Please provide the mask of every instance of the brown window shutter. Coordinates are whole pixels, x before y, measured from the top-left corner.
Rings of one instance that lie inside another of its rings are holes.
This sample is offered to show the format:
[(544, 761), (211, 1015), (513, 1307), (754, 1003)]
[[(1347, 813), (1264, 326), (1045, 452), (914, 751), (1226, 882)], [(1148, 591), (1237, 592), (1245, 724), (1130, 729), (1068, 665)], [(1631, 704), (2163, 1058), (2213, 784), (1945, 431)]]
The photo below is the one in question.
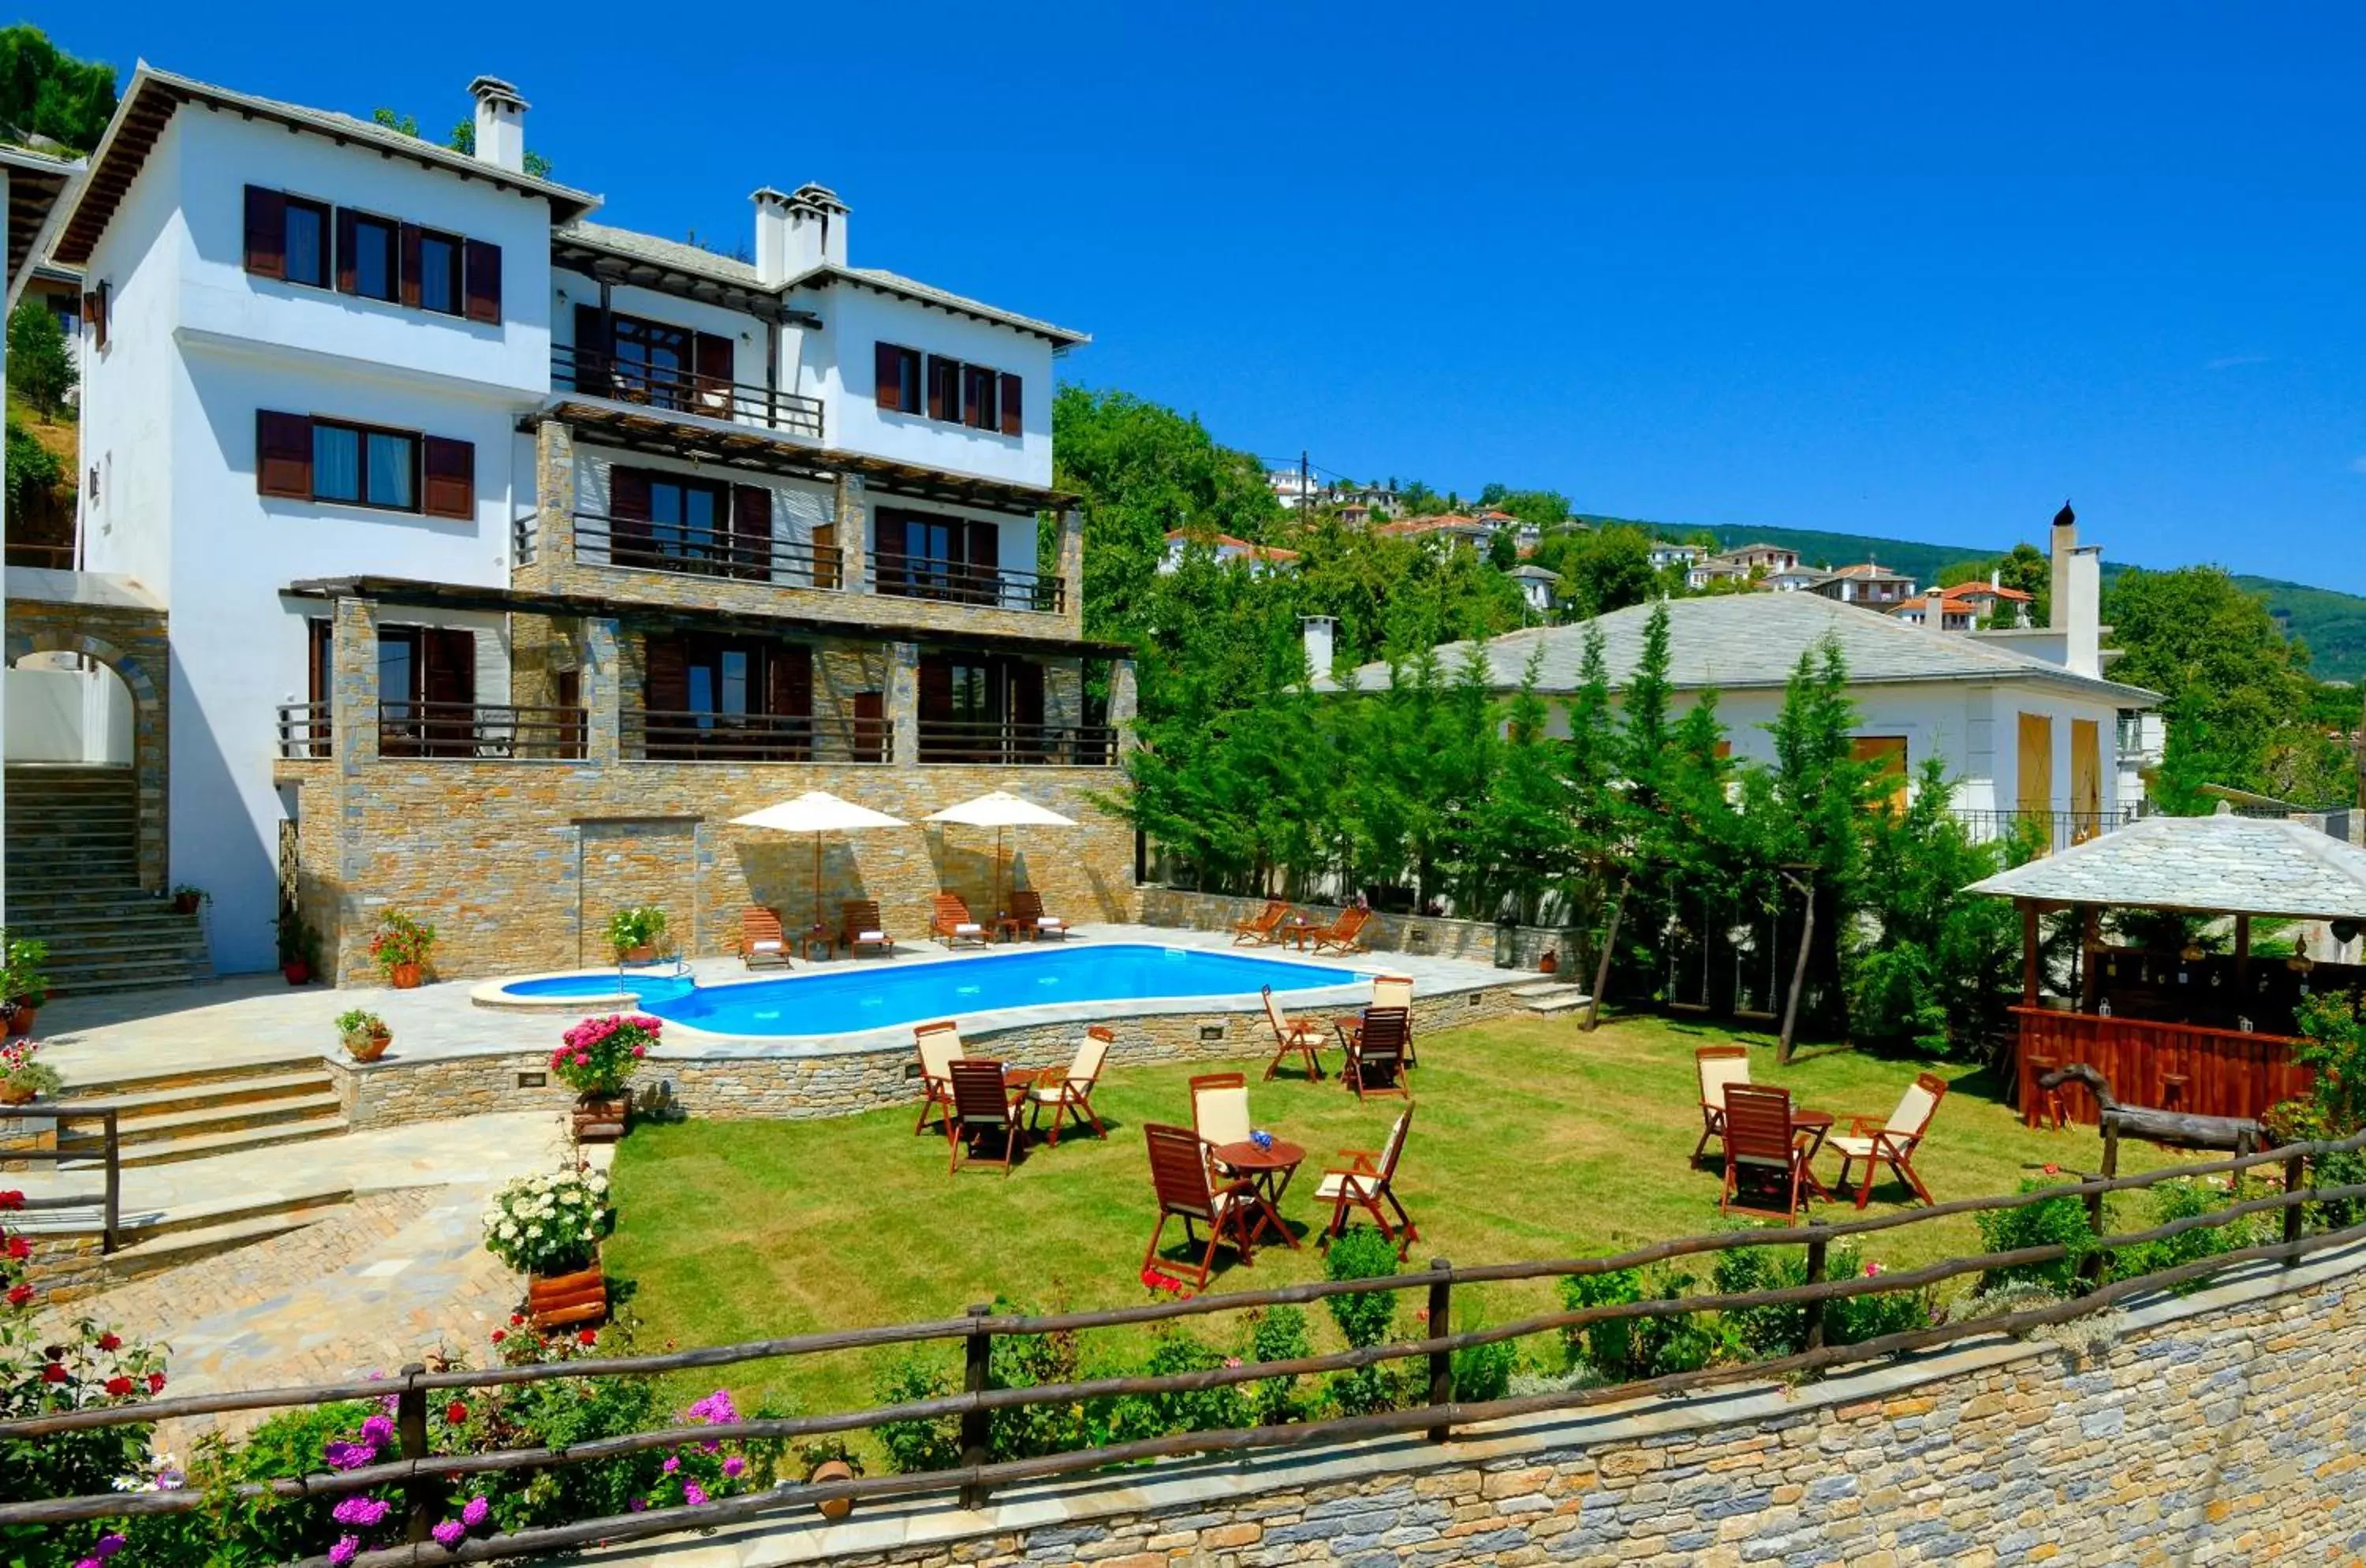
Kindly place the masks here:
[(685, 644), (678, 637), (651, 636), (646, 640), (644, 661), (644, 703), (648, 712), (676, 714), (687, 711), (689, 705), (688, 662)]
[(952, 664), (950, 656), (943, 654), (925, 654), (919, 660), (917, 672), (918, 717), (923, 721), (944, 721), (952, 716)]
[(607, 391), (605, 362), (611, 348), (603, 334), (604, 318), (598, 305), (579, 303), (573, 307), (573, 389), (602, 396)]
[(772, 566), (772, 492), (761, 486), (736, 485), (732, 488), (731, 551), (733, 575), (754, 580), (769, 579)]
[(338, 290), (351, 294), (357, 292), (355, 256), (357, 246), (356, 215), (350, 209), (340, 209), (335, 211), (333, 226), (335, 238), (335, 286)]
[(896, 345), (882, 342), (874, 344), (875, 404), (882, 410), (898, 411), (902, 409), (902, 372), (904, 351)]
[(1015, 724), (1024, 727), (1041, 727), (1044, 720), (1044, 670), (1041, 664), (1014, 660), (1007, 665), (1009, 695), (1008, 716)]
[(257, 489), (261, 495), (310, 500), (312, 495), (312, 421), (307, 416), (260, 410), (256, 413)]
[(419, 305), (421, 297), (420, 284), (422, 231), (418, 225), (406, 222), (400, 225), (399, 255), (399, 299), (403, 305), (415, 308)]
[(963, 366), (962, 378), (963, 386), (963, 423), (974, 428), (986, 429), (995, 425), (993, 404), (996, 383), (994, 372), (982, 367)]
[(648, 538), (651, 514), (650, 477), (647, 471), (617, 465), (611, 469), (609, 505), (613, 536), (618, 540)]
[(959, 363), (932, 355), (926, 360), (927, 410), (929, 417), (939, 420), (959, 419)]
[(474, 445), (469, 442), (430, 435), (422, 438), (423, 510), (427, 515), (468, 519), (475, 517), (474, 470)]
[(285, 196), (280, 192), (249, 185), (245, 189), (244, 222), (245, 270), (256, 276), (276, 278), (285, 277)]
[(1021, 378), (1016, 375), (1005, 374), (999, 378), (1000, 408), (1000, 428), (1003, 434), (1015, 436), (1022, 435), (1023, 430)]
[(803, 645), (783, 645), (771, 649), (769, 711), (777, 716), (810, 716), (812, 713), (812, 649)]
[(693, 334), (693, 366), (695, 374), (705, 390), (727, 393), (736, 378), (735, 341), (730, 337), (701, 333)]
[(967, 525), (965, 561), (969, 566), (988, 570), (999, 570), (998, 552), (1000, 529), (997, 524), (973, 521)]
[(476, 639), (472, 632), (464, 628), (426, 628), (421, 639), (422, 699), (427, 703), (468, 705), (475, 702)]
[(498, 325), (502, 321), (501, 251), (498, 244), (471, 239), (464, 241), (465, 314), (468, 320)]

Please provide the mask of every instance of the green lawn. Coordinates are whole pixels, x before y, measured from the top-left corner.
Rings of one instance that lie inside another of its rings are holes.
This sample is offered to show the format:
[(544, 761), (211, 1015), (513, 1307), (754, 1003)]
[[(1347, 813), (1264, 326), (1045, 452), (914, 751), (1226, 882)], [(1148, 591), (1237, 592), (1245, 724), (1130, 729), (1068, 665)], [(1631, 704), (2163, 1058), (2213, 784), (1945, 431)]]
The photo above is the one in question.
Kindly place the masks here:
[[(1112, 1068), (1096, 1097), (1110, 1136), (1034, 1145), (1012, 1174), (946, 1173), (943, 1139), (913, 1135), (911, 1109), (820, 1122), (696, 1121), (637, 1128), (620, 1148), (614, 1173), (620, 1224), (605, 1253), (609, 1273), (627, 1284), (645, 1350), (948, 1315), (1000, 1295), (1030, 1307), (1094, 1308), (1144, 1301), (1137, 1270), (1155, 1215), (1140, 1127), (1146, 1122), (1190, 1122), (1186, 1080), (1202, 1066)], [(1583, 1035), (1569, 1019), (1509, 1021), (1424, 1036), (1414, 1087), (1419, 1109), (1400, 1173), (1399, 1192), (1421, 1227), (1414, 1264), (1441, 1256), (1466, 1264), (1594, 1254), (1719, 1228), (1719, 1174), (1686, 1163), (1699, 1131), (1692, 1048), (1737, 1037), (1729, 1030), (1635, 1017)], [(1916, 1072), (1930, 1066), (1954, 1082), (1917, 1167), (1940, 1200), (2010, 1190), (2042, 1162), (2090, 1169), (2101, 1155), (2095, 1131), (2026, 1132), (1985, 1075), (1948, 1063), (1816, 1049), (1779, 1070), (1770, 1041), (1741, 1036), (1753, 1047), (1753, 1079), (1787, 1085), (1803, 1107), (1885, 1116)], [(1256, 1083), (1262, 1059), (1249, 1066), (1255, 1120), (1312, 1151), (1283, 1213), (1309, 1235), (1304, 1251), (1261, 1247), (1253, 1268), (1225, 1267), (1211, 1290), (1252, 1289), (1320, 1277), (1313, 1235), (1329, 1218), (1313, 1197), (1320, 1165), (1338, 1147), (1379, 1147), (1400, 1102), (1358, 1100), (1335, 1081)], [(734, 1389), (799, 1398), (811, 1408), (868, 1404), (875, 1360), (851, 1355), (734, 1369)], [(1895, 1268), (1978, 1250), (1974, 1223), (1961, 1217), (1876, 1236), (1865, 1255)], [(1501, 1287), (1482, 1307), (1495, 1320), (1544, 1304), (1548, 1287)], [(1872, 1212), (1892, 1212), (1909, 1196), (1901, 1183), (1876, 1187)], [(2122, 1151), (2129, 1170), (2169, 1156), (2137, 1144)], [(1834, 1203), (1817, 1212), (1839, 1219), (1853, 1210)]]

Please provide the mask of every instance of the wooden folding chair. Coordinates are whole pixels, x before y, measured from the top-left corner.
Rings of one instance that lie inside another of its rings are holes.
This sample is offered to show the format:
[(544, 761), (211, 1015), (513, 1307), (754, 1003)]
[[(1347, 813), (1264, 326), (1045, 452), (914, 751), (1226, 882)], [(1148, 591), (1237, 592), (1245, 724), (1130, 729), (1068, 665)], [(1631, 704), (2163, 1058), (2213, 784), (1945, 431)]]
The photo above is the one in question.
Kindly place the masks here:
[(1725, 1152), (1725, 1182), (1720, 1212), (1729, 1214), (1738, 1213), (1795, 1223), (1800, 1207), (1806, 1161), (1796, 1141), (1789, 1090), (1780, 1088), (1729, 1084), (1725, 1089), (1721, 1135)]
[(749, 907), (742, 912), (739, 954), (748, 967), (791, 967), (787, 943), (779, 915), (768, 908)]
[(1853, 1117), (1847, 1134), (1831, 1136), (1826, 1141), (1842, 1154), (1843, 1163), (1839, 1179), (1840, 1189), (1846, 1190), (1853, 1163), (1863, 1161), (1864, 1174), (1854, 1206), (1861, 1210), (1866, 1207), (1879, 1168), (1886, 1163), (1927, 1206), (1936, 1202), (1915, 1170), (1911, 1160), (1949, 1087), (1944, 1080), (1928, 1072), (1919, 1075), (1885, 1123), (1867, 1117)]
[[(1414, 1224), (1393, 1192), (1393, 1179), (1414, 1108), (1409, 1103), (1396, 1119), (1381, 1151), (1342, 1150), (1339, 1156), (1352, 1161), (1348, 1166), (1327, 1168), (1317, 1190), (1317, 1199), (1332, 1201), (1335, 1211), (1324, 1245), (1343, 1233), (1352, 1208), (1368, 1213), (1385, 1238), (1397, 1241), (1402, 1260), (1418, 1235)], [(1393, 1211), (1397, 1224), (1392, 1229), (1388, 1211)]]
[(1159, 1215), (1142, 1264), (1144, 1274), (1158, 1266), (1158, 1247), (1166, 1219), (1178, 1216), (1185, 1221), (1187, 1248), (1200, 1246), (1193, 1232), (1194, 1224), (1207, 1227), (1206, 1244), (1189, 1281), (1195, 1290), (1204, 1288), (1211, 1273), (1217, 1245), (1228, 1237), (1245, 1266), (1253, 1263), (1250, 1221), (1257, 1210), (1253, 1191), (1245, 1180), (1219, 1181), (1212, 1173), (1208, 1145), (1189, 1129), (1150, 1123), (1144, 1129)]
[(843, 902), (841, 908), (840, 943), (851, 954), (868, 948), (882, 952), (890, 958), (895, 955), (894, 940), (886, 931), (877, 902), (870, 900)]
[(1696, 1165), (1703, 1156), (1707, 1141), (1723, 1135), (1723, 1090), (1729, 1083), (1749, 1084), (1750, 1071), (1747, 1047), (1738, 1044), (1703, 1046), (1695, 1050), (1700, 1109), (1705, 1128), (1691, 1159)]
[(1344, 1046), (1353, 1052), (1359, 1044), (1365, 1013), (1376, 1009), (1392, 1009), (1403, 1010), (1408, 1016), (1404, 1050), (1404, 1066), (1409, 1068), (1417, 1066), (1411, 1021), (1411, 1011), (1414, 983), (1410, 976), (1385, 974), (1374, 976), (1371, 998), (1363, 1013), (1351, 1017), (1341, 1017), (1334, 1021)]
[(1360, 1099), (1375, 1094), (1392, 1094), (1410, 1099), (1403, 1078), (1405, 1047), (1410, 1030), (1410, 1016), (1408, 1009), (1368, 1009), (1354, 1045), (1347, 1054), (1342, 1076)]
[(941, 1115), (949, 1139), (954, 1112), (951, 1079), (951, 1064), (963, 1059), (963, 1049), (956, 1022), (943, 1020), (914, 1027), (915, 1046), (919, 1060), (923, 1101), (914, 1133), (924, 1130), (932, 1112)]
[(1195, 1133), (1213, 1148), (1248, 1140), (1253, 1130), (1245, 1074), (1234, 1072), (1194, 1076), (1188, 1081)]
[(1013, 889), (1010, 895), (1010, 915), (1034, 941), (1045, 936), (1056, 936), (1064, 940), (1068, 933), (1068, 928), (1064, 919), (1046, 913), (1040, 893), (1031, 889)]
[(1031, 1130), (1042, 1105), (1053, 1107), (1053, 1119), (1048, 1140), (1056, 1148), (1063, 1116), (1073, 1111), (1080, 1122), (1088, 1122), (1105, 1139), (1106, 1130), (1090, 1104), (1090, 1097), (1115, 1036), (1106, 1026), (1089, 1026), (1065, 1076), (1053, 1083), (1037, 1085), (1029, 1092), (1029, 1122)]
[(1327, 951), (1343, 954), (1369, 951), (1369, 942), (1362, 933), (1372, 918), (1369, 909), (1352, 907), (1344, 910), (1332, 924), (1309, 932), (1313, 952), (1319, 954)]
[(930, 934), (948, 948), (966, 942), (985, 946), (987, 941), (983, 926), (974, 919), (963, 900), (956, 895), (941, 891), (935, 897)]
[(1311, 1021), (1287, 1019), (1275, 1000), (1270, 986), (1261, 987), (1265, 1011), (1275, 1038), (1276, 1050), (1264, 1073), (1264, 1079), (1270, 1080), (1276, 1076), (1284, 1060), (1294, 1055), (1301, 1059), (1309, 1079), (1320, 1081), (1324, 1076), (1320, 1061), (1320, 1050), (1324, 1039), (1321, 1026)]
[(1260, 944), (1269, 943), (1277, 940), (1277, 930), (1289, 911), (1289, 904), (1283, 899), (1268, 899), (1258, 915), (1234, 922), (1232, 930), (1234, 945), (1245, 942)]
[[(950, 1064), (953, 1114), (949, 1174), (956, 1173), (966, 1165), (998, 1164), (1006, 1178), (1019, 1152), (1022, 1133), (1019, 1110), (1006, 1086), (1003, 1063), (963, 1059)], [(999, 1160), (979, 1155), (977, 1145), (989, 1139), (999, 1140)]]

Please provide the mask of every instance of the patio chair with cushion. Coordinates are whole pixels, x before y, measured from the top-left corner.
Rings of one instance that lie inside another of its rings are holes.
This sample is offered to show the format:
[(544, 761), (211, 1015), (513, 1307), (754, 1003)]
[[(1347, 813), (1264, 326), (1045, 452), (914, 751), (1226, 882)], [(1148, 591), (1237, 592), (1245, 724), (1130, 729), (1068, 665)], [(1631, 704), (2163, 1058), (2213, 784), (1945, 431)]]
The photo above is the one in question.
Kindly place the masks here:
[(1194, 1289), (1203, 1289), (1211, 1274), (1217, 1244), (1228, 1237), (1245, 1266), (1253, 1262), (1250, 1223), (1258, 1207), (1245, 1180), (1219, 1180), (1212, 1172), (1207, 1144), (1190, 1129), (1150, 1123), (1144, 1129), (1159, 1215), (1143, 1261), (1145, 1276), (1159, 1266), (1158, 1250), (1165, 1223), (1171, 1216), (1184, 1219), (1188, 1248), (1200, 1247), (1192, 1227), (1205, 1225), (1208, 1235), (1197, 1265), (1189, 1268), (1189, 1282)]
[(983, 946), (987, 943), (984, 927), (974, 919), (962, 899), (954, 894), (941, 891), (935, 897), (930, 935), (949, 948), (966, 942)]
[(1918, 1075), (1885, 1123), (1867, 1117), (1852, 1117), (1847, 1134), (1830, 1137), (1828, 1142), (1843, 1155), (1839, 1185), (1843, 1190), (1849, 1183), (1851, 1166), (1862, 1160), (1864, 1172), (1855, 1207), (1865, 1208), (1879, 1168), (1886, 1163), (1926, 1205), (1936, 1205), (1933, 1198), (1913, 1168), (1912, 1158), (1949, 1087), (1944, 1080), (1928, 1072)]
[(1269, 986), (1261, 988), (1267, 1019), (1275, 1037), (1275, 1052), (1263, 1075), (1266, 1080), (1273, 1079), (1285, 1059), (1294, 1055), (1301, 1058), (1310, 1080), (1321, 1080), (1324, 1076), (1320, 1061), (1320, 1051), (1325, 1038), (1322, 1027), (1312, 1021), (1289, 1019), (1281, 1012)]
[(790, 967), (788, 946), (779, 916), (768, 908), (750, 907), (743, 910), (738, 952), (748, 967), (773, 966)]
[(1344, 954), (1369, 951), (1369, 941), (1362, 934), (1372, 918), (1369, 909), (1349, 907), (1330, 926), (1311, 929), (1306, 934), (1315, 953), (1329, 952)]
[[(952, 1114), (949, 1174), (956, 1173), (966, 1165), (997, 1164), (1007, 1178), (1023, 1140), (1020, 1109), (1008, 1089), (1003, 1063), (963, 1059), (951, 1064)], [(999, 1149), (998, 1158), (979, 1154), (980, 1145), (991, 1142)]]
[(1053, 1119), (1048, 1141), (1055, 1148), (1063, 1118), (1073, 1111), (1080, 1123), (1089, 1122), (1105, 1139), (1107, 1131), (1090, 1104), (1090, 1097), (1114, 1037), (1112, 1030), (1097, 1025), (1088, 1027), (1065, 1075), (1050, 1082), (1038, 1083), (1029, 1093), (1029, 1120), (1031, 1128), (1042, 1107), (1048, 1105), (1053, 1108)]
[(1198, 1075), (1189, 1080), (1194, 1131), (1213, 1148), (1247, 1140), (1253, 1131), (1245, 1077), (1239, 1072)]
[(1710, 1138), (1722, 1136), (1724, 1088), (1730, 1083), (1748, 1085), (1751, 1080), (1747, 1047), (1738, 1044), (1703, 1046), (1695, 1050), (1700, 1107), (1704, 1130), (1691, 1158), (1696, 1165), (1701, 1160)]
[(1374, 1094), (1393, 1094), (1410, 1099), (1403, 1078), (1407, 1042), (1411, 1032), (1409, 1010), (1369, 1008), (1343, 1067), (1342, 1077), (1354, 1089), (1359, 1100)]
[(1235, 921), (1233, 927), (1234, 941), (1236, 945), (1245, 942), (1261, 944), (1269, 943), (1278, 940), (1277, 931), (1289, 910), (1288, 901), (1280, 899), (1268, 899), (1258, 915)]
[(878, 904), (872, 900), (847, 901), (841, 905), (840, 945), (852, 954), (867, 948), (881, 952), (892, 958), (895, 954), (894, 940), (885, 929)]
[(1724, 1111), (1721, 1128), (1725, 1155), (1725, 1182), (1720, 1212), (1796, 1222), (1808, 1177), (1805, 1155), (1797, 1143), (1789, 1090), (1780, 1088), (1729, 1084), (1723, 1090)]
[[(1403, 1010), (1408, 1016), (1404, 1055), (1404, 1066), (1417, 1066), (1410, 1021), (1414, 983), (1410, 976), (1384, 973), (1373, 977), (1371, 998), (1364, 1012), (1380, 1009)], [(1344, 1044), (1351, 1051), (1358, 1048), (1365, 1014), (1334, 1020)]]
[(943, 1117), (945, 1133), (951, 1137), (953, 1109), (951, 1082), (951, 1066), (964, 1056), (958, 1027), (952, 1021), (941, 1021), (916, 1026), (914, 1032), (916, 1049), (919, 1061), (923, 1101), (914, 1133), (923, 1131), (933, 1112)]
[(1069, 929), (1062, 918), (1046, 914), (1041, 894), (1033, 889), (1013, 889), (1010, 895), (1010, 916), (1034, 939), (1054, 935), (1065, 940)]
[[(1369, 1214), (1386, 1238), (1397, 1241), (1402, 1260), (1417, 1236), (1417, 1228), (1393, 1192), (1393, 1179), (1414, 1108), (1409, 1103), (1395, 1120), (1381, 1151), (1342, 1150), (1339, 1156), (1352, 1161), (1348, 1166), (1327, 1168), (1316, 1191), (1319, 1199), (1332, 1201), (1335, 1211), (1324, 1244), (1343, 1233), (1351, 1209), (1360, 1209)], [(1395, 1214), (1396, 1224), (1393, 1228), (1384, 1206)]]

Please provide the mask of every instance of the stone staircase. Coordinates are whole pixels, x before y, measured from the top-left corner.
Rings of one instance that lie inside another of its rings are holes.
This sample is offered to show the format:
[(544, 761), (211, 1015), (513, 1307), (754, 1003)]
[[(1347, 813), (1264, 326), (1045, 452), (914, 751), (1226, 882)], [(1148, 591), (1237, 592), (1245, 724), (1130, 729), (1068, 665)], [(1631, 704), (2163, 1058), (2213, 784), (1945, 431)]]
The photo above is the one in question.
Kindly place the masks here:
[[(61, 1100), (68, 1107), (101, 1100), (118, 1106), (121, 1164), (126, 1168), (154, 1166), (338, 1135), (349, 1130), (332, 1082), (316, 1056), (74, 1083)], [(104, 1145), (95, 1122), (70, 1122), (60, 1146), (96, 1153)]]
[(52, 995), (83, 995), (186, 985), (213, 978), (200, 917), (174, 913), (167, 900), (141, 889), (137, 874), (138, 795), (135, 775), (127, 768), (17, 764), (6, 769), (5, 875), (9, 934), (41, 940), (50, 947), (45, 967)]
[(1526, 1010), (1535, 1013), (1552, 1015), (1573, 1011), (1586, 1005), (1590, 998), (1583, 987), (1578, 985), (1555, 982), (1542, 982), (1514, 988), (1510, 993)]

